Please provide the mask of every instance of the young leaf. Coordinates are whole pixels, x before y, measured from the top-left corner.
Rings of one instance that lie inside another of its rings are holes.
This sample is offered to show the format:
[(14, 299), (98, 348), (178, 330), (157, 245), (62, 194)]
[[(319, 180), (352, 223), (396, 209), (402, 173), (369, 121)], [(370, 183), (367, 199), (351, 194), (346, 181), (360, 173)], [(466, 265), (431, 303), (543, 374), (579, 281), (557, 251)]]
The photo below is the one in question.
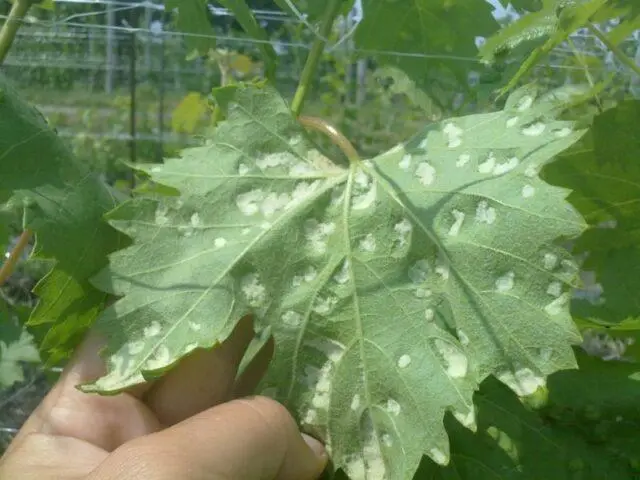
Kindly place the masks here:
[(262, 388), (289, 407), (303, 424), (326, 442), (338, 467), (346, 467), (354, 479), (368, 477), (411, 478), (424, 452), (439, 463), (448, 463), (448, 441), (441, 419), (448, 409), (470, 429), (474, 424), (473, 392), (484, 377), (494, 373), (520, 395), (528, 395), (544, 384), (546, 374), (576, 366), (570, 344), (581, 341), (568, 313), (566, 283), (574, 278), (576, 267), (566, 252), (554, 245), (555, 238), (580, 234), (583, 221), (565, 201), (566, 191), (546, 184), (536, 177), (539, 169), (583, 134), (552, 116), (558, 106), (526, 89), (511, 97), (505, 111), (453, 119), (429, 127), (415, 139), (372, 160), (339, 169), (312, 148), (282, 99), (272, 90), (238, 87), (235, 99), (228, 104), (228, 120), (220, 124), (206, 145), (184, 151), (182, 157), (148, 169), (154, 180), (182, 191), (180, 199), (132, 199), (108, 215), (113, 225), (133, 238), (134, 245), (110, 256), (110, 264), (93, 282), (104, 290), (123, 297), (100, 316), (96, 326), (109, 334), (108, 374), (83, 389), (112, 394), (160, 375), (195, 348), (211, 348), (226, 338), (242, 315), (250, 312), (273, 332), (278, 347)]
[[(37, 286), (35, 292), (41, 298), (30, 320), (30, 325), (66, 324), (66, 332), (84, 332), (92, 322), (106, 298), (105, 294), (92, 287), (87, 280), (107, 263), (106, 254), (124, 245), (124, 237), (102, 220), (103, 214), (112, 208), (121, 200), (116, 193), (83, 165), (75, 160), (65, 145), (48, 126), (40, 114), (20, 98), (4, 79), (0, 76), (0, 160), (0, 193), (5, 190), (5, 199), (12, 190), (28, 205), (27, 227), (36, 232), (39, 255), (56, 260), (56, 267)], [(57, 336), (58, 329), (52, 328), (45, 339), (47, 345), (67, 354), (77, 345), (67, 341), (71, 336)]]

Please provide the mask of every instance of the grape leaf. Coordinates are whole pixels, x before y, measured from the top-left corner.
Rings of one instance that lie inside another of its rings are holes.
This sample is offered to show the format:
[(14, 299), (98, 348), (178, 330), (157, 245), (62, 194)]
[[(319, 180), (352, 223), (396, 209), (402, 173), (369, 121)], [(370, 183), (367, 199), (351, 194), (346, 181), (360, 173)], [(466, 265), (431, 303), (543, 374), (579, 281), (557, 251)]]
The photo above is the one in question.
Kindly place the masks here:
[(199, 92), (189, 92), (174, 109), (171, 116), (171, 127), (174, 132), (179, 133), (186, 133), (193, 134), (201, 122), (203, 117), (209, 110), (209, 106), (206, 97)]
[(262, 53), (262, 57), (266, 65), (265, 76), (269, 79), (275, 79), (276, 59), (276, 54), (274, 49), (269, 40), (268, 34), (259, 24), (245, 0), (219, 0), (220, 4), (234, 13), (235, 17), (247, 34), (251, 36), (253, 39), (258, 40), (258, 47)]
[(205, 0), (165, 0), (166, 10), (176, 10), (176, 17), (175, 21), (177, 29), (185, 34), (185, 42), (190, 51), (189, 56), (197, 55), (200, 56), (207, 55), (210, 50), (216, 48), (216, 34), (211, 21), (211, 14), (208, 8), (208, 2)]
[(557, 237), (579, 235), (584, 222), (564, 199), (567, 192), (538, 180), (536, 171), (583, 134), (567, 122), (555, 121), (556, 105), (527, 88), (510, 98), (505, 111), (458, 118), (430, 126), (413, 140), (369, 161), (359, 162), (346, 169), (334, 166), (311, 146), (283, 100), (271, 89), (238, 87), (227, 116), (204, 146), (191, 149), (161, 166), (145, 166), (153, 180), (181, 191), (180, 198), (136, 198), (109, 213), (111, 224), (133, 238), (133, 246), (110, 255), (110, 263), (92, 282), (106, 291), (123, 297), (101, 315), (95, 325), (108, 335), (108, 374), (82, 389), (111, 395), (161, 374), (194, 349), (212, 347), (227, 337), (240, 317), (250, 312), (273, 332), (277, 347), (271, 368), (261, 388), (288, 406), (306, 427), (327, 442), (338, 467), (347, 467), (355, 479), (388, 471), (389, 478), (411, 478), (424, 451), (441, 464), (448, 462), (448, 443), (441, 416), (449, 409), (470, 429), (474, 425), (473, 392), (483, 378), (493, 373), (520, 395), (534, 393), (550, 372), (576, 366), (570, 344), (581, 341), (568, 313), (566, 283), (572, 281), (577, 269), (568, 253), (553, 243)]
[[(538, 479), (571, 480), (578, 478), (582, 480), (627, 480), (633, 477), (632, 461), (638, 458), (638, 441), (637, 430), (640, 426), (637, 403), (640, 382), (629, 379), (629, 373), (634, 370), (627, 364), (611, 364), (579, 355), (581, 370), (559, 372), (549, 377), (550, 406), (540, 413), (527, 410), (509, 391), (493, 379), (488, 379), (476, 395), (475, 402), (478, 406), (478, 434), (467, 431), (450, 417), (445, 420), (452, 442), (451, 464), (444, 469), (425, 459), (414, 479), (475, 479), (534, 480)], [(597, 370), (590, 368), (595, 361), (605, 365)]]
[(27, 204), (27, 227), (36, 232), (38, 256), (56, 259), (56, 267), (34, 289), (40, 300), (29, 322), (32, 326), (55, 324), (44, 338), (46, 348), (67, 355), (77, 344), (68, 340), (83, 333), (93, 320), (106, 299), (106, 295), (91, 286), (87, 280), (107, 263), (106, 254), (124, 245), (126, 238), (103, 221), (102, 215), (122, 200), (118, 194), (74, 158), (65, 145), (48, 126), (41, 114), (21, 99), (4, 78), (0, 76), (0, 90), (2, 94), (0, 105), (0, 190), (6, 199), (12, 191)]
[(364, 17), (355, 34), (355, 39), (359, 48), (385, 53), (377, 53), (376, 57), (381, 63), (395, 66), (406, 72), (419, 86), (427, 91), (434, 85), (447, 85), (450, 93), (452, 80), (464, 88), (468, 85), (469, 62), (477, 56), (476, 38), (480, 36), (488, 37), (498, 31), (499, 25), (493, 15), (493, 7), (485, 0), (469, 0), (462, 2), (452, 2), (448, 0), (414, 0), (401, 4), (391, 1), (363, 0)]
[[(640, 371), (640, 364), (632, 362), (612, 362), (589, 356), (583, 352), (577, 355), (579, 371), (564, 371), (553, 374), (549, 379), (549, 409), (560, 407), (564, 409), (597, 411), (600, 415), (594, 415), (594, 420), (605, 416), (613, 418), (618, 415), (622, 415), (640, 422), (640, 407), (638, 400), (640, 393), (640, 381), (632, 379), (635, 373)], [(636, 321), (629, 321), (627, 326), (629, 332), (640, 330), (640, 324)]]
[[(374, 55), (380, 64), (401, 68), (422, 89), (438, 97), (442, 105), (450, 103), (459, 88), (468, 88), (469, 62), (473, 62), (478, 53), (476, 38), (480, 36), (487, 37), (497, 32), (500, 26), (493, 15), (493, 7), (485, 0), (468, 0), (464, 2), (452, 2), (448, 0), (413, 0), (401, 5), (393, 1), (362, 0), (363, 17), (355, 32), (356, 45), (368, 56)], [(296, 15), (291, 6), (296, 7), (297, 12), (307, 14), (312, 21), (318, 19), (326, 8), (326, 1), (276, 0), (277, 4), (286, 12)], [(344, 1), (342, 13), (346, 13), (354, 1)], [(452, 82), (457, 88), (452, 89)]]
[[(635, 292), (640, 288), (640, 207), (637, 202), (640, 197), (640, 166), (637, 161), (640, 156), (640, 142), (633, 130), (640, 116), (640, 100), (624, 101), (615, 107), (595, 117), (591, 131), (573, 148), (562, 154), (561, 159), (545, 169), (545, 178), (557, 185), (573, 189), (569, 200), (584, 216), (592, 227), (577, 242), (575, 248), (577, 252), (590, 252), (583, 268), (596, 271), (596, 279), (603, 287), (605, 300), (604, 304), (592, 305), (584, 301), (575, 302), (580, 309), (576, 312), (588, 318), (595, 317), (614, 323), (633, 317), (640, 316), (640, 302)], [(615, 221), (615, 228), (596, 228), (604, 223)]]
[(0, 389), (9, 387), (16, 383), (24, 380), (24, 375), (21, 363), (25, 362), (34, 363), (39, 361), (39, 354), (32, 337), (26, 330), (24, 326), (20, 324), (11, 312), (6, 304), (0, 301)]

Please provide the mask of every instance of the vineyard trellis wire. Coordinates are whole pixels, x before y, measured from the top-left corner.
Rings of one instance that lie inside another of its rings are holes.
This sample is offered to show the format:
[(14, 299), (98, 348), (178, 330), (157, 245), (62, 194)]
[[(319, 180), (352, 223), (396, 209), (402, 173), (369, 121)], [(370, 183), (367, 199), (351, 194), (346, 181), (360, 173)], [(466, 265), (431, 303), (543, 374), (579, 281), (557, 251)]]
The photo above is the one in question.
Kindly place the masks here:
[[(167, 144), (184, 145), (187, 141), (185, 137), (170, 131), (167, 127), (171, 119), (171, 104), (166, 97), (170, 94), (179, 98), (198, 86), (193, 83), (211, 83), (213, 76), (202, 61), (186, 61), (185, 34), (170, 29), (153, 21), (148, 11), (162, 10), (161, 6), (148, 2), (133, 4), (107, 0), (66, 0), (58, 3), (92, 4), (96, 11), (61, 18), (31, 19), (20, 32), (14, 49), (7, 60), (4, 69), (9, 77), (14, 79), (28, 99), (42, 79), (51, 81), (46, 72), (57, 72), (61, 77), (59, 94), (81, 90), (94, 95), (114, 96), (119, 95), (124, 98), (125, 114), (115, 129), (101, 123), (98, 130), (87, 133), (82, 110), (75, 105), (64, 105), (58, 97), (36, 98), (35, 102), (42, 112), (50, 117), (63, 113), (76, 120), (73, 124), (58, 127), (58, 134), (71, 140), (78, 138), (119, 142), (126, 146), (126, 160), (132, 163), (139, 161), (140, 143), (149, 142), (155, 146), (150, 158), (157, 161), (165, 154)], [(0, 412), (12, 412), (21, 418), (0, 417), (0, 435), (12, 436), (46, 389), (48, 373), (32, 367), (26, 382), (0, 394)], [(345, 22), (344, 30), (330, 52), (344, 60), (354, 59), (344, 71), (344, 82), (354, 88), (346, 98), (358, 103), (366, 101), (369, 85), (362, 77), (368, 54), (381, 53), (355, 49), (348, 39), (354, 18)], [(573, 45), (583, 57), (606, 57), (601, 69), (614, 74), (619, 67), (613, 58), (605, 54), (606, 49), (587, 31), (572, 35)], [(567, 81), (571, 72), (581, 72), (584, 67), (567, 64), (566, 59), (577, 53), (569, 44), (554, 51), (547, 64), (540, 66), (559, 73), (558, 82)], [(148, 14), (143, 25), (87, 23), (80, 21), (138, 9)], [(259, 42), (233, 33), (230, 29), (215, 36), (219, 46), (230, 50), (253, 51)], [(606, 338), (596, 337), (584, 346), (587, 351), (616, 359), (624, 352), (624, 345), (618, 342), (611, 343)], [(260, 10), (253, 12), (259, 21), (272, 23), (281, 28), (293, 29), (304, 22), (300, 19), (288, 17), (278, 12)], [(309, 39), (278, 39), (271, 40), (280, 56), (294, 56), (296, 50), (310, 48)], [(300, 67), (291, 60), (279, 74), (278, 80), (286, 90), (289, 82), (299, 76)], [(151, 86), (154, 112), (141, 111), (137, 100)], [(640, 33), (623, 45), (640, 64)], [(108, 116), (117, 108), (112, 105), (100, 106), (98, 111)], [(119, 56), (121, 64), (114, 57), (114, 45), (126, 45)], [(640, 87), (633, 78), (628, 86), (640, 97)], [(217, 9), (214, 13), (219, 16), (232, 16), (225, 9)], [(459, 58), (460, 61), (481, 63), (476, 58)], [(417, 55), (404, 52), (384, 52), (389, 55)], [(101, 144), (95, 146), (96, 154)], [(586, 296), (590, 292), (578, 292)]]

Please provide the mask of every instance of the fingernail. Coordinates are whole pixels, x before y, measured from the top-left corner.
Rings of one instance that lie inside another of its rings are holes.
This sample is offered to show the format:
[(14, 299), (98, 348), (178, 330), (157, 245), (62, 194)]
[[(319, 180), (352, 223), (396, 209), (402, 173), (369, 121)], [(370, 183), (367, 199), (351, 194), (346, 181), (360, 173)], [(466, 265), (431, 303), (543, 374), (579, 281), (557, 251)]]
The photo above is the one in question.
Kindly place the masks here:
[(301, 434), (305, 442), (316, 455), (319, 458), (325, 461), (327, 457), (327, 454), (325, 449), (321, 442), (310, 436), (305, 434)]

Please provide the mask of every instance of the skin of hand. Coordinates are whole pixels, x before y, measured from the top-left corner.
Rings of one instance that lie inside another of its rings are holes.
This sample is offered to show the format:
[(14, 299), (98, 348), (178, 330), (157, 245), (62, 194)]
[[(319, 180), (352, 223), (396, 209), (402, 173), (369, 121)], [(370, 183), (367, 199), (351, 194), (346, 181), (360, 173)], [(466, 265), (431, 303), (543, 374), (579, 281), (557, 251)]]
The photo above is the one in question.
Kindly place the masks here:
[(75, 386), (93, 380), (105, 372), (104, 363), (98, 353), (103, 343), (97, 334), (90, 333), (56, 384), (26, 422), (0, 461), (0, 480), (79, 480), (310, 480), (319, 478), (328, 462), (326, 451), (318, 441), (300, 433), (294, 420), (282, 405), (266, 397), (248, 397), (264, 373), (273, 353), (273, 341), (268, 342), (240, 377), (236, 378), (239, 364), (253, 336), (252, 320), (244, 317), (227, 340), (213, 350), (197, 350), (162, 378), (114, 396), (100, 396), (81, 392)]

